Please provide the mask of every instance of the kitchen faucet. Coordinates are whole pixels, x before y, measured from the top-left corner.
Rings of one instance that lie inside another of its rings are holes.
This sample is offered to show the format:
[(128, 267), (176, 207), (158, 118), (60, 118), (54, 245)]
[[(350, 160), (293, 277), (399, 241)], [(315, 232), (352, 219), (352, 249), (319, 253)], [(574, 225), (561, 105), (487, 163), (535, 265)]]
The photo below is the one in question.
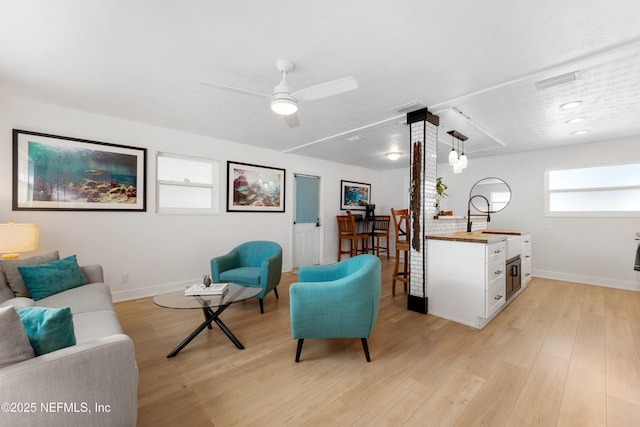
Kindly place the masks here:
[(479, 197), (485, 200), (487, 204), (487, 217), (486, 221), (490, 223), (490, 204), (487, 198), (481, 195), (475, 195), (469, 198), (468, 204), (467, 225), (467, 232), (471, 232), (471, 228), (472, 224), (470, 217), (470, 209), (471, 203), (474, 198)]

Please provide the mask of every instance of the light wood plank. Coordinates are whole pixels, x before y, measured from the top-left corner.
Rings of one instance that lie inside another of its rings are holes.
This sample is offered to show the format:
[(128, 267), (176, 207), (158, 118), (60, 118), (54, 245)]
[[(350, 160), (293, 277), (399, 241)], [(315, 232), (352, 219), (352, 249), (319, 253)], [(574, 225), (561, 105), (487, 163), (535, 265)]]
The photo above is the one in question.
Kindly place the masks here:
[(524, 368), (501, 361), (493, 373), (487, 380), (477, 394), (457, 420), (455, 426), (460, 427), (483, 426), (489, 427), (505, 425), (522, 390), (529, 374), (529, 369)]
[(585, 311), (581, 315), (572, 356), (563, 395), (558, 422), (557, 426), (606, 426), (606, 380), (605, 338), (604, 317), (591, 311)]
[(626, 427), (637, 427), (640, 419), (640, 406), (631, 404), (627, 402), (616, 399), (608, 396), (607, 401), (608, 412), (607, 410), (607, 426)]
[(453, 425), (463, 412), (467, 406), (474, 398), (484, 383), (484, 380), (462, 369), (459, 369), (451, 374), (445, 383), (429, 396), (425, 402), (419, 406), (407, 421), (406, 425), (438, 426), (443, 425)]
[(631, 403), (635, 405), (640, 405), (640, 372), (638, 368), (640, 364), (640, 356), (635, 340), (626, 303), (627, 292), (619, 290), (613, 290), (605, 294), (605, 322), (606, 344), (606, 382), (607, 396)]
[(541, 354), (537, 359), (530, 373), (506, 425), (515, 427), (534, 426), (551, 426), (556, 425), (569, 363), (565, 360), (557, 357)]
[(394, 388), (382, 400), (378, 395), (371, 400), (377, 403), (371, 407), (371, 409), (363, 413), (358, 422), (354, 423), (354, 426), (368, 427), (373, 425), (398, 426), (409, 424), (408, 419), (417, 407), (421, 407), (424, 401), (425, 397), (433, 394), (433, 390), (423, 384), (410, 378), (404, 380)]

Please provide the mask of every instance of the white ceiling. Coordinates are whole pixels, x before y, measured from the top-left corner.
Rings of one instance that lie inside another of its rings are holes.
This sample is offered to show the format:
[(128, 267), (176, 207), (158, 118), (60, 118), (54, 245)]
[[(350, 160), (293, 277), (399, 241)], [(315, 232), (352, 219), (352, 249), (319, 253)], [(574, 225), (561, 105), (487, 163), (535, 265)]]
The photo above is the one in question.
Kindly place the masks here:
[[(93, 0), (3, 0), (0, 12), (0, 91), (7, 93), (88, 111), (248, 144), (381, 170), (408, 166), (408, 131), (395, 107), (418, 101), (441, 118), (441, 154), (446, 155), (452, 139), (445, 133), (453, 128), (469, 137), (464, 149), (471, 162), (476, 157), (602, 140), (640, 134), (640, 3), (636, 0), (540, 0), (532, 3), (503, 0), (432, 2), (421, 0), (316, 1), (306, 0), (249, 1)], [(271, 112), (267, 101), (198, 84), (203, 80), (269, 94), (281, 78), (274, 65), (277, 59), (291, 59), (297, 66), (288, 79), (294, 90), (350, 75), (360, 82), (357, 90), (299, 105), (300, 127), (289, 128), (280, 117)], [(538, 91), (534, 82), (578, 70), (578, 81)], [(560, 111), (559, 104), (578, 98), (584, 102), (575, 112)], [(402, 151), (406, 155), (394, 163), (383, 157), (387, 151)], [(564, 121), (578, 115), (586, 118), (581, 124), (568, 124)], [(571, 135), (572, 130), (590, 129), (587, 135)], [(346, 141), (357, 134), (366, 137), (358, 142)]]

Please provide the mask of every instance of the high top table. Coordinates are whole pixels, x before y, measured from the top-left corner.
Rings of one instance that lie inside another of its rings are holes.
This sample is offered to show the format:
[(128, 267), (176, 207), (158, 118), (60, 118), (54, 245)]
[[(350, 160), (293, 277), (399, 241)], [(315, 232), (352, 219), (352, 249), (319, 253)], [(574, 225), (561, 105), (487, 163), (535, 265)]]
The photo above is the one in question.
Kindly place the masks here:
[(171, 358), (175, 356), (193, 339), (206, 328), (211, 329), (211, 325), (214, 321), (217, 325), (234, 344), (239, 349), (245, 348), (218, 316), (232, 304), (246, 300), (254, 297), (260, 293), (262, 289), (260, 288), (247, 287), (236, 284), (229, 283), (229, 289), (224, 295), (188, 296), (184, 295), (184, 288), (159, 294), (153, 298), (153, 302), (157, 305), (161, 307), (173, 309), (203, 309), (205, 320), (186, 338), (175, 348), (166, 357)]

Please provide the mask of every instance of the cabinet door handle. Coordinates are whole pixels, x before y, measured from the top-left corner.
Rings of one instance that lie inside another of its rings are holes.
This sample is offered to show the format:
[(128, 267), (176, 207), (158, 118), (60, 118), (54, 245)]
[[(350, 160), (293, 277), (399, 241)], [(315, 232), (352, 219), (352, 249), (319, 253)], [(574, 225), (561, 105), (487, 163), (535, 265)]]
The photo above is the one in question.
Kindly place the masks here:
[(493, 298), (497, 301), (503, 298), (503, 296), (501, 295), (497, 295), (497, 296)]
[(504, 272), (501, 270), (497, 270), (493, 273), (496, 275), (502, 274)]
[(496, 250), (495, 249), (494, 253), (497, 254), (501, 253), (503, 251), (500, 249)]
[(525, 255), (525, 258), (531, 258), (531, 256), (527, 255)]
[(529, 276), (532, 274), (529, 273), (525, 273), (525, 276)]

